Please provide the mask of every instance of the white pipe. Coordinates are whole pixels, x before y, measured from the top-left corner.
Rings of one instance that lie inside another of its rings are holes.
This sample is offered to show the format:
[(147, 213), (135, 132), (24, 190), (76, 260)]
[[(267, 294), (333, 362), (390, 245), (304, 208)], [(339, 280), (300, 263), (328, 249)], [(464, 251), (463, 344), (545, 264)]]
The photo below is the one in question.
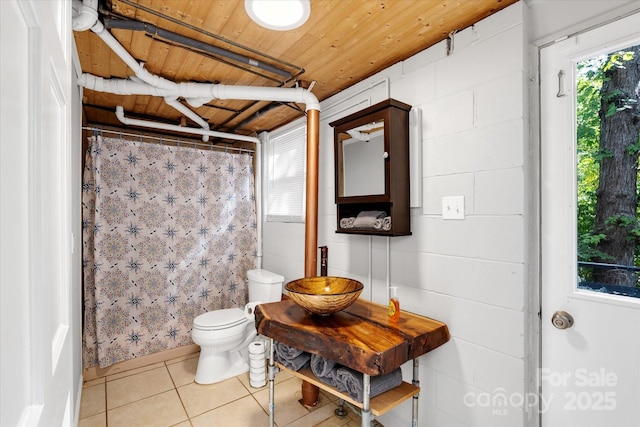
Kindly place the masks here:
[(387, 252), (386, 257), (386, 268), (387, 272), (386, 279), (387, 301), (391, 298), (390, 291), (390, 265), (391, 257), (390, 240), (390, 236), (387, 236), (387, 240), (386, 249)]
[(107, 44), (109, 48), (129, 66), (134, 72), (136, 76), (145, 82), (155, 87), (172, 88), (176, 85), (176, 83), (153, 74), (149, 72), (131, 56), (127, 50), (122, 46), (104, 26), (98, 19), (95, 24), (91, 29), (97, 36)]
[(371, 137), (370, 134), (365, 133), (357, 130), (349, 129), (351, 130), (347, 130), (347, 132), (351, 137), (352, 138), (356, 140), (366, 142), (370, 141)]
[(72, 5), (75, 11), (77, 8), (78, 14), (72, 18), (72, 29), (75, 31), (85, 31), (90, 29), (98, 20), (98, 14), (97, 10), (98, 4), (98, 0), (85, 0), (85, 2), (74, 0)]
[[(176, 99), (178, 98), (166, 97), (164, 99), (166, 103), (201, 126), (205, 130), (210, 130), (209, 124), (194, 112), (185, 106)], [(209, 134), (203, 134), (202, 139), (205, 143), (209, 141)]]
[(90, 29), (119, 57), (133, 70), (136, 76), (145, 82), (153, 86), (159, 87), (170, 88), (176, 83), (150, 73), (140, 64), (129, 53), (113, 36), (98, 19), (98, 11), (97, 13), (98, 0), (85, 0), (79, 8), (79, 14), (72, 20), (72, 27), (74, 31), (85, 31)]
[(376, 129), (379, 134), (382, 134), (384, 130), (384, 123), (381, 121), (377, 121), (379, 122), (370, 123), (354, 128), (353, 130), (361, 132), (369, 132)]
[(107, 79), (86, 73), (82, 73), (78, 80), (78, 85), (96, 91), (124, 95), (146, 95), (163, 97), (170, 96), (180, 96), (177, 85), (171, 89), (154, 86), (142, 81), (138, 81), (133, 79)]
[(115, 114), (119, 121), (126, 125), (139, 126), (163, 130), (168, 130), (172, 131), (202, 135), (206, 135), (215, 137), (232, 139), (242, 141), (258, 143), (259, 139), (255, 137), (226, 133), (202, 129), (198, 129), (163, 123), (149, 121), (129, 118), (124, 116), (124, 111), (122, 106), (117, 106)]
[(219, 99), (252, 100), (273, 101), (303, 103), (306, 105), (306, 110), (320, 110), (319, 102), (314, 94), (302, 88), (291, 88), (244, 86), (185, 82), (181, 83), (175, 83), (170, 87), (162, 87), (126, 79), (107, 79), (86, 73), (82, 73), (77, 84), (88, 89), (103, 92), (125, 95), (146, 95), (168, 97), (182, 97), (186, 99), (198, 98), (203, 99)]
[[(358, 141), (369, 142), (372, 138), (384, 136), (384, 129), (368, 133), (355, 129), (351, 129), (346, 131), (351, 137), (353, 139)], [(376, 125), (379, 126), (379, 123)]]
[(188, 104), (195, 108), (198, 108), (209, 102), (209, 98), (189, 98), (185, 100)]
[(289, 88), (271, 87), (238, 86), (233, 85), (214, 84), (216, 85), (209, 85), (214, 98), (219, 99), (252, 100), (257, 100), (287, 102), (304, 103), (306, 107), (304, 111), (313, 110), (320, 111), (320, 105), (318, 100), (312, 92), (300, 87)]
[(263, 162), (262, 145), (268, 137), (268, 132), (264, 132), (259, 135), (260, 142), (255, 144), (255, 192), (256, 214), (257, 221), (256, 225), (257, 239), (257, 249), (256, 253), (257, 261), (257, 268), (262, 268), (263, 250), (263, 230), (262, 223), (263, 207), (264, 203), (263, 198), (263, 190), (262, 188), (264, 180), (263, 173)]

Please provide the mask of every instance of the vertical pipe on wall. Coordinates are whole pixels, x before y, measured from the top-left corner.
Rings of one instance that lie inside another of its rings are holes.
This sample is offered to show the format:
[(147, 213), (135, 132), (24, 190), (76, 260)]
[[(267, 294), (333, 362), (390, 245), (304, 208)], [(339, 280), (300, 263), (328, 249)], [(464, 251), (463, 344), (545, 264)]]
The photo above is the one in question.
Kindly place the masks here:
[(305, 277), (312, 277), (317, 276), (317, 239), (318, 217), (318, 174), (319, 152), (319, 110), (309, 109), (307, 112), (307, 163), (306, 196), (305, 231)]
[(387, 236), (386, 249), (386, 281), (387, 301), (391, 298), (390, 292), (390, 284), (391, 280), (390, 276), (391, 253), (390, 244), (390, 236)]
[(323, 276), (327, 276), (328, 274), (328, 247), (326, 246), (322, 246), (319, 248), (321, 252), (320, 275)]
[[(319, 110), (311, 109), (307, 109), (307, 164), (306, 187), (305, 238), (305, 277), (312, 277), (317, 276), (317, 240), (318, 206), (318, 179), (319, 149)], [(302, 401), (305, 406), (316, 406), (318, 401), (319, 388), (313, 384), (303, 381), (301, 389), (302, 391)]]
[(262, 148), (263, 142), (267, 137), (267, 133), (265, 132), (259, 135), (258, 142), (255, 143), (254, 168), (255, 184), (256, 225), (256, 233), (257, 237), (256, 252), (256, 268), (260, 269), (262, 268), (263, 246), (262, 225), (263, 207), (263, 193), (262, 189), (263, 181), (263, 171), (262, 167), (263, 161)]
[(372, 262), (373, 249), (372, 242), (373, 236), (369, 236), (368, 245), (368, 274), (369, 296), (369, 301), (373, 302), (373, 293), (372, 272), (372, 268), (373, 260)]

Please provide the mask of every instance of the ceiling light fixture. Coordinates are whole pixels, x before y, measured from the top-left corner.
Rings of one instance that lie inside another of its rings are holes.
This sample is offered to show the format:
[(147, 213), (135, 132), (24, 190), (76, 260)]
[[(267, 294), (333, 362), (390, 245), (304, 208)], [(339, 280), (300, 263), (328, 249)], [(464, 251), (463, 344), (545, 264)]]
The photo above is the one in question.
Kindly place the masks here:
[(305, 23), (310, 15), (310, 0), (245, 0), (245, 9), (253, 21), (262, 26), (269, 29), (281, 31), (291, 30), (297, 28)]

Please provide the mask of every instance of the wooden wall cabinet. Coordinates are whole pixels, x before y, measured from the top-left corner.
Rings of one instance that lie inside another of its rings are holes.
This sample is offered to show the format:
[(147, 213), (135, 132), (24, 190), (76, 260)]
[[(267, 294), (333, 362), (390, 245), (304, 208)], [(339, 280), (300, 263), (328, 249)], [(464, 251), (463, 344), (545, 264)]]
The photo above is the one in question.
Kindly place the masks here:
[[(409, 134), (409, 114), (411, 106), (393, 99), (389, 99), (331, 123), (334, 130), (335, 176), (335, 198), (337, 206), (337, 233), (343, 233), (390, 236), (411, 235), (410, 220)], [(380, 222), (371, 227), (362, 225), (370, 224), (369, 218), (363, 218), (363, 212), (384, 211), (387, 219), (384, 227), (379, 228)]]

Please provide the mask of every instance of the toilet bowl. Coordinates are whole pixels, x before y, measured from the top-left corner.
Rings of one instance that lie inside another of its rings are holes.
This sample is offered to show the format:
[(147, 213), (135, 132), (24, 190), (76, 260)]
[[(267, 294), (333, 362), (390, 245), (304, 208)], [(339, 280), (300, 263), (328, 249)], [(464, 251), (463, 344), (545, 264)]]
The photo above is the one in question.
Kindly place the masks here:
[(243, 373), (249, 370), (248, 346), (253, 341), (257, 334), (254, 321), (254, 307), (261, 303), (280, 301), (284, 277), (280, 275), (261, 269), (247, 271), (250, 302), (243, 309), (235, 308), (216, 310), (199, 315), (194, 319), (192, 331), (192, 339), (194, 343), (199, 345), (201, 349), (195, 379), (198, 384), (212, 384)]

